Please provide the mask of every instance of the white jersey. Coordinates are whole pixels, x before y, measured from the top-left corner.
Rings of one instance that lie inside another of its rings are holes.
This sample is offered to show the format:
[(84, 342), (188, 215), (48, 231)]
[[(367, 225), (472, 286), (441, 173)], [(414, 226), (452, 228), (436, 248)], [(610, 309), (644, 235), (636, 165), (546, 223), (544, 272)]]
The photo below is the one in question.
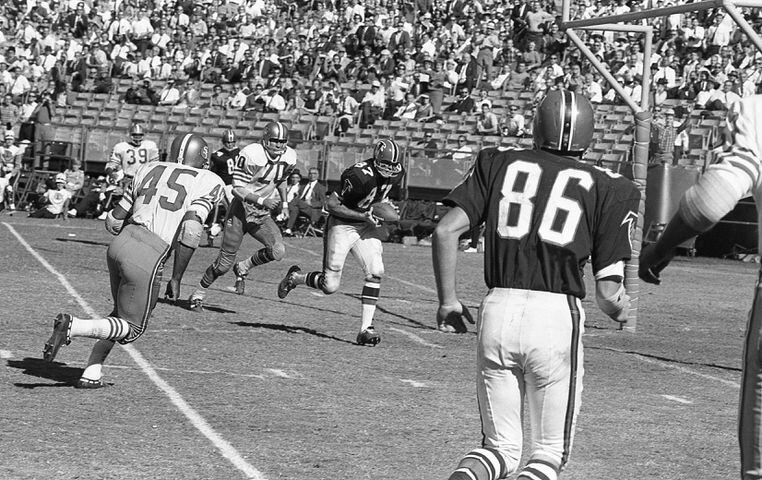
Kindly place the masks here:
[(138, 146), (126, 141), (116, 144), (113, 149), (106, 167), (107, 170), (121, 170), (127, 178), (133, 178), (141, 165), (146, 163), (159, 161), (159, 151), (156, 143), (150, 140), (143, 140)]
[(11, 147), (0, 146), (0, 161), (3, 172), (9, 173), (19, 166), (21, 157), (21, 149), (14, 145), (9, 146)]
[(64, 189), (60, 190), (56, 189), (48, 189), (44, 195), (47, 201), (46, 209), (53, 214), (57, 215), (63, 212), (66, 202), (72, 198), (72, 193), (68, 190)]
[(6, 190), (8, 189), (9, 185), (9, 179), (6, 177), (0, 177), (0, 203), (2, 203), (5, 199)]
[(127, 189), (119, 205), (132, 214), (130, 222), (142, 225), (171, 245), (174, 241), (177, 230), (186, 212), (193, 211), (203, 223), (210, 212), (221, 199), (224, 192), (224, 184), (218, 176), (211, 171), (175, 163), (155, 162), (143, 166), (138, 169), (132, 183)]
[(274, 162), (260, 143), (253, 143), (240, 150), (233, 173), (233, 188), (241, 187), (264, 198), (272, 194), (275, 188), (285, 179), (296, 164), (296, 153), (291, 147), (286, 147), (286, 151)]

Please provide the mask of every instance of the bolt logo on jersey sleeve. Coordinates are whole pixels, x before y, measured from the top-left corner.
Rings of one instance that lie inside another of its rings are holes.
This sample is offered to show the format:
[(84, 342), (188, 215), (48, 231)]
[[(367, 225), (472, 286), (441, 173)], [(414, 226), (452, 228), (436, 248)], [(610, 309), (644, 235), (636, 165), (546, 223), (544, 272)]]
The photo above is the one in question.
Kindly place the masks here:
[(404, 171), (392, 177), (387, 178), (378, 174), (373, 167), (372, 160), (360, 162), (342, 172), (340, 197), (343, 205), (350, 209), (360, 212), (367, 212), (372, 204), (385, 201), (394, 185), (401, 181)]
[(160, 160), (158, 148), (154, 142), (150, 140), (143, 140), (138, 147), (127, 141), (116, 144), (112, 152), (109, 160), (106, 166), (107, 169), (123, 171), (124, 175), (129, 178), (133, 178), (140, 167), (144, 164)]
[(203, 224), (210, 212), (221, 199), (224, 191), (224, 185), (217, 175), (207, 170), (174, 163), (156, 162), (139, 168), (132, 184), (126, 191), (119, 205), (127, 211), (132, 213), (131, 222), (142, 225), (157, 235), (168, 244), (172, 245), (177, 229), (187, 211), (195, 212)]
[(471, 175), (448, 195), (444, 203), (462, 208), (468, 216), (472, 227), (486, 221), (485, 279), (488, 287), (515, 288), (567, 294), (582, 298), (585, 294), (582, 270), (588, 257), (592, 257), (593, 272), (597, 272), (631, 256), (631, 227), (639, 199), (639, 192), (631, 181), (614, 173), (545, 152), (524, 150), (502, 151), (495, 149), (486, 149), (481, 152)]

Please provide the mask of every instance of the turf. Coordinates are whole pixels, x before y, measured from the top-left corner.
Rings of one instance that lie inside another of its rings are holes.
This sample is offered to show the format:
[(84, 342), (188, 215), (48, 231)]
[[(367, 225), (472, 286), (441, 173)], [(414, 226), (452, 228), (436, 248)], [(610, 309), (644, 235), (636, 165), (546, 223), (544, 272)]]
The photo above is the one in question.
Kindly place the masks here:
[[(361, 271), (352, 258), (348, 260), (340, 292), (328, 297), (300, 286), (283, 301), (276, 298), (277, 283), (292, 263), (305, 270), (320, 269), (320, 239), (288, 239), (287, 259), (252, 271), (243, 297), (232, 293), (233, 275), (222, 277), (209, 293), (207, 311), (199, 314), (162, 302), (156, 308), (148, 331), (134, 346), (158, 374), (225, 441), (266, 479), (318, 480), (322, 479), (423, 480), (445, 479), (463, 454), (479, 444), (481, 436), (475, 393), (475, 332), (451, 336), (435, 330), (436, 300), (429, 248), (385, 244), (386, 271), (376, 323), (383, 342), (374, 348), (353, 345), (359, 324)], [(41, 351), (57, 312), (85, 313), (61, 282), (23, 247), (8, 225), (68, 281), (94, 310), (106, 314), (112, 308), (104, 253), (110, 237), (95, 220), (44, 221), (0, 215), (0, 304), (4, 307), (0, 325), (2, 416), (0, 479), (230, 479), (246, 477), (180, 411), (120, 346), (114, 349), (103, 372), (110, 387), (89, 392), (73, 389), (93, 340), (77, 338), (60, 352), (54, 364), (42, 363)], [(664, 273), (664, 286), (642, 285), (637, 332), (626, 334), (599, 312), (589, 297), (584, 303), (587, 319), (584, 394), (571, 461), (561, 478), (577, 480), (632, 479), (730, 479), (739, 477), (736, 419), (744, 328), (758, 266), (731, 261), (680, 258)], [(475, 311), (484, 292), (480, 254), (459, 255), (459, 289), (463, 301)], [(217, 252), (212, 248), (200, 248), (183, 280), (183, 298), (187, 296)], [(243, 250), (253, 252), (259, 245), (247, 238)]]

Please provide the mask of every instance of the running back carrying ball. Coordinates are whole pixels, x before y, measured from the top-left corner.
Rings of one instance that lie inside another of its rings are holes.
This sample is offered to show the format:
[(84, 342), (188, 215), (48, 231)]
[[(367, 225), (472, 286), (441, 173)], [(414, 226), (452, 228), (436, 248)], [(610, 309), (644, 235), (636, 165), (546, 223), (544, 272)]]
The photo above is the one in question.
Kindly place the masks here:
[(378, 202), (371, 205), (371, 211), (373, 216), (380, 222), (395, 222), (399, 221), (400, 217), (398, 211), (391, 203), (387, 202)]

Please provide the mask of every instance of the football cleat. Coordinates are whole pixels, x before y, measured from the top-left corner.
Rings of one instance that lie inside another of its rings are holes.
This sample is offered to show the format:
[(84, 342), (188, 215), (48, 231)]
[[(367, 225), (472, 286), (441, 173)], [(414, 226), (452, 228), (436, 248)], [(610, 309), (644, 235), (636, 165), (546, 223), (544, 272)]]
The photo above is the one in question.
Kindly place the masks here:
[(278, 289), (278, 297), (282, 299), (286, 298), (289, 292), (296, 287), (296, 283), (294, 279), (295, 274), (301, 271), (299, 266), (294, 265), (289, 269), (287, 273), (283, 279), (279, 284)]
[(196, 292), (194, 292), (189, 298), (189, 307), (191, 311), (198, 312), (203, 312), (204, 310), (203, 305), (204, 297)]
[(245, 278), (248, 272), (242, 273), (239, 268), (239, 264), (235, 263), (233, 266), (233, 271), (236, 277), (235, 285), (234, 286), (236, 294), (241, 295), (245, 294)]
[(374, 346), (381, 342), (380, 336), (375, 330), (372, 325), (358, 333), (356, 340), (357, 345), (369, 345)]
[(72, 320), (72, 316), (69, 314), (61, 313), (56, 316), (53, 332), (47, 343), (44, 346), (43, 355), (43, 359), (48, 362), (52, 362), (55, 358), (59, 350), (62, 345), (67, 345), (71, 343), (70, 333)]
[(76, 382), (75, 388), (80, 389), (97, 389), (102, 388), (107, 386), (107, 384), (101, 380), (94, 380), (83, 377)]

